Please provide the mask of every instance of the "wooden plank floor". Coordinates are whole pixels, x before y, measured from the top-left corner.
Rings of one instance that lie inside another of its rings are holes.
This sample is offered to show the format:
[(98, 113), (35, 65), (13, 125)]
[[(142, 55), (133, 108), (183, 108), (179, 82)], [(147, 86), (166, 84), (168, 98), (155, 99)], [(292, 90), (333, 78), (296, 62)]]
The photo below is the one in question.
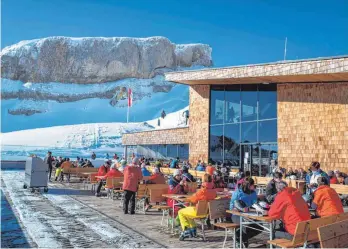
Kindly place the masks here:
[[(50, 184), (56, 187), (65, 188), (68, 194), (75, 199), (109, 217), (116, 220), (137, 232), (147, 237), (157, 243), (163, 245), (163, 247), (178, 248), (190, 248), (194, 247), (211, 248), (221, 248), (224, 240), (224, 230), (206, 230), (206, 237), (207, 241), (197, 238), (188, 239), (184, 241), (179, 241), (178, 236), (173, 236), (160, 225), (162, 214), (161, 212), (155, 210), (151, 210), (146, 214), (124, 215), (119, 200), (112, 200), (105, 197), (96, 197), (90, 192), (92, 191), (83, 190), (83, 184), (75, 181), (74, 183), (56, 183)], [(266, 234), (261, 234), (250, 240), (250, 247), (264, 247), (268, 237)], [(226, 247), (232, 247), (233, 245), (231, 236), (227, 242)], [(77, 189), (80, 191), (69, 191), (69, 189)], [(197, 233), (201, 234), (200, 229)]]

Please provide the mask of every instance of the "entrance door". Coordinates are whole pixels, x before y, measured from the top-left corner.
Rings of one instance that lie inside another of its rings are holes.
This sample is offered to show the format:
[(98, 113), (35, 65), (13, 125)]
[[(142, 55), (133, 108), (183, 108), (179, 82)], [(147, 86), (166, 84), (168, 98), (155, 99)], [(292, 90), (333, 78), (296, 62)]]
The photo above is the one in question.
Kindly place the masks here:
[(275, 144), (242, 144), (241, 157), (241, 161), (244, 171), (250, 171), (252, 176), (265, 176), (271, 172), (276, 165), (277, 145)]

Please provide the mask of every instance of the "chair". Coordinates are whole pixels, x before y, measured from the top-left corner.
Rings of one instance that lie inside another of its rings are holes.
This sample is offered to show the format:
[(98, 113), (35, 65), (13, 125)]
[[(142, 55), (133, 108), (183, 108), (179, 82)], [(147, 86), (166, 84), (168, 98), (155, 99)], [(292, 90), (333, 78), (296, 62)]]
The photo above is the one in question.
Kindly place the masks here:
[(150, 203), (155, 203), (157, 204), (151, 207), (154, 209), (162, 210), (162, 213), (161, 226), (163, 226), (163, 223), (166, 218), (167, 224), (166, 222), (168, 229), (169, 227), (169, 220), (170, 216), (169, 215), (172, 208), (172, 207), (169, 206), (165, 204), (160, 204), (166, 201), (166, 198), (162, 196), (168, 192), (168, 187), (166, 186), (165, 188), (151, 189), (149, 190), (150, 196)]
[(140, 184), (139, 183), (138, 188), (136, 195), (136, 210), (144, 213), (145, 215), (145, 201), (148, 196), (147, 195), (147, 185), (145, 184)]
[(291, 248), (298, 247), (303, 245), (304, 248), (309, 244), (315, 243), (319, 241), (319, 239), (317, 229), (319, 227), (334, 223), (337, 219), (337, 215), (333, 215), (327, 217), (319, 218), (301, 222), (297, 223), (296, 229), (293, 238), (293, 240), (281, 239), (277, 239), (270, 241), (268, 241), (268, 243), (279, 247), (286, 248)]
[(347, 241), (348, 233), (348, 220), (345, 220), (317, 228), (318, 231), (321, 248), (348, 248), (348, 239)]
[(196, 214), (187, 218), (190, 218), (195, 220), (199, 220), (201, 221), (201, 225), (203, 237), (204, 242), (205, 240), (205, 234), (204, 225), (206, 218), (207, 220), (209, 207), (208, 204), (208, 203), (209, 202), (201, 200), (203, 201), (198, 201), (198, 203), (196, 206)]
[(106, 188), (108, 195), (109, 198), (114, 199), (115, 194), (115, 190), (117, 190), (117, 194), (119, 192), (123, 192), (123, 190), (121, 190), (122, 186), (121, 182), (125, 179), (122, 177), (108, 177), (106, 180), (105, 190)]
[(223, 222), (221, 222), (227, 215), (226, 210), (230, 209), (229, 208), (229, 204), (230, 200), (228, 199), (221, 199), (217, 200), (214, 200), (209, 202), (209, 207), (210, 213), (209, 211), (210, 216), (210, 220), (214, 220), (219, 219), (220, 223), (216, 223), (212, 225), (220, 228), (225, 229), (225, 236), (222, 249), (223, 247), (224, 249), (227, 239), (228, 235), (230, 232), (233, 236), (233, 244), (235, 249), (236, 247), (236, 230), (239, 226), (239, 224)]

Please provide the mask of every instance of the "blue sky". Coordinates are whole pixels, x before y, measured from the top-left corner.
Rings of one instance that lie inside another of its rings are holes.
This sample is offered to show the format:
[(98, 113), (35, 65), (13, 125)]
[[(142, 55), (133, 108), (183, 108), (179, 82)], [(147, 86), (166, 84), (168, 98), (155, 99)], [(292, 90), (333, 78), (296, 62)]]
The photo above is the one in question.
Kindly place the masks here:
[(283, 59), (284, 43), (285, 37), (288, 37), (288, 52), (287, 59), (297, 59), (348, 54), (348, 1), (342, 0), (301, 0), (275, 1), (265, 0), (261, 1), (207, 0), (149, 0), (145, 1), (137, 0), (112, 1), (106, 0), (2, 0), (2, 48), (23, 40), (53, 36), (72, 36), (76, 37), (89, 36), (128, 36), (132, 37), (165, 36), (175, 43), (208, 43), (213, 49), (213, 57), (215, 66), (223, 66), (274, 61)]

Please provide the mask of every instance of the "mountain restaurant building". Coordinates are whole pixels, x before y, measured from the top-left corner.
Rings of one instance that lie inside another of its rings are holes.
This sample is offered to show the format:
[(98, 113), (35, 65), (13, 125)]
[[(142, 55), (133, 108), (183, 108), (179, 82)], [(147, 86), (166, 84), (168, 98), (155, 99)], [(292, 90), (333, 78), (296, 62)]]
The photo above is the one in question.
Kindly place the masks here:
[(348, 56), (338, 57), (322, 58), (220, 68), (166, 73), (166, 80), (189, 85), (189, 127), (172, 129), (148, 131), (123, 135), (122, 142), (128, 152), (134, 150), (137, 154), (155, 158), (172, 158), (178, 156), (182, 159), (188, 159), (194, 166), (199, 160), (225, 163), (234, 167), (242, 167), (253, 170), (253, 175), (264, 175), (277, 164), (282, 167), (297, 169), (301, 167), (307, 169), (313, 160), (319, 161), (324, 170), (337, 169), (344, 172), (348, 172)]

